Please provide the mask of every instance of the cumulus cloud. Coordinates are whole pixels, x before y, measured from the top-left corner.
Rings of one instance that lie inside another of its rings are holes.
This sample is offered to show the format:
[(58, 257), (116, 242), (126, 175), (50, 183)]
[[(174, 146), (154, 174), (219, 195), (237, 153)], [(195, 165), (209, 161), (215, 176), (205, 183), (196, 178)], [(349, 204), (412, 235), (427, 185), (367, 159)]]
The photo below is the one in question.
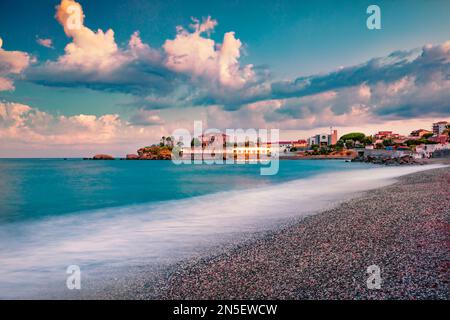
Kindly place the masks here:
[[(290, 128), (300, 125), (308, 127), (382, 119), (405, 119), (424, 115), (435, 116), (450, 114), (450, 41), (413, 50), (397, 51), (385, 57), (374, 58), (364, 63), (339, 69), (328, 73), (298, 78), (291, 81), (275, 81), (267, 70), (251, 64), (243, 65), (241, 61), (243, 44), (233, 31), (225, 33), (219, 44), (210, 37), (219, 22), (210, 17), (200, 20), (193, 18), (189, 27), (178, 26), (174, 38), (166, 40), (161, 48), (154, 48), (142, 41), (139, 32), (133, 33), (125, 46), (119, 46), (116, 42), (113, 29), (93, 31), (85, 25), (82, 6), (73, 0), (62, 0), (56, 11), (56, 17), (71, 41), (65, 48), (64, 54), (57, 59), (29, 69), (27, 73), (28, 80), (47, 85), (58, 86), (85, 86), (99, 90), (117, 90), (133, 94), (139, 109), (131, 121), (150, 127), (159, 124), (158, 113), (145, 113), (150, 110), (186, 107), (206, 107), (211, 120), (217, 117), (239, 123), (251, 121), (262, 126), (277, 126), (281, 128)], [(13, 83), (0, 72), (0, 88), (11, 88)], [(72, 16), (78, 11), (78, 27)]]
[(138, 32), (133, 33), (126, 47), (121, 48), (117, 45), (113, 29), (104, 31), (100, 29), (96, 31), (91, 29), (84, 25), (84, 14), (81, 5), (73, 0), (63, 0), (56, 8), (56, 19), (62, 26), (66, 34), (71, 40), (64, 49), (64, 54), (54, 61), (48, 61), (41, 65), (31, 69), (27, 74), (27, 79), (34, 82), (51, 86), (84, 86), (99, 90), (122, 91), (136, 93), (146, 92), (154, 90), (165, 92), (167, 88), (167, 82), (164, 75), (160, 73), (161, 57), (158, 51), (143, 43)]
[[(116, 114), (105, 114), (100, 116), (85, 114), (69, 116), (51, 114), (23, 104), (10, 102), (0, 102), (0, 152), (0, 156), (16, 156), (20, 155), (35, 156), (41, 154), (45, 155), (90, 156), (94, 153), (109, 153), (117, 155), (134, 152), (140, 147), (151, 144), (164, 135), (168, 135), (178, 126), (185, 126), (189, 124), (175, 123), (171, 126), (162, 126), (163, 121), (158, 115), (142, 111), (142, 115), (148, 122), (139, 124), (128, 121)], [(149, 121), (153, 121), (153, 125), (149, 126)]]
[[(306, 97), (298, 98), (265, 100), (247, 104), (239, 109), (231, 111), (225, 109), (219, 106), (213, 106), (207, 109), (207, 117), (208, 125), (218, 128), (233, 128), (237, 127), (246, 128), (272, 128), (288, 130), (308, 130), (314, 128), (334, 126), (344, 126), (355, 125), (367, 122), (374, 119), (368, 108), (363, 103), (354, 103), (344, 112), (337, 112), (333, 109), (343, 102), (338, 100), (342, 99), (336, 92), (329, 91), (324, 93)], [(359, 89), (354, 88), (351, 92), (356, 93)], [(346, 96), (353, 93), (347, 92)]]
[(2, 102), (0, 105), (0, 138), (3, 140), (23, 142), (27, 141), (31, 144), (35, 143), (54, 144), (80, 144), (84, 143), (95, 144), (105, 143), (114, 137), (123, 124), (118, 115), (109, 114), (98, 117), (94, 115), (55, 116), (23, 104), (7, 102)]
[(179, 26), (176, 38), (172, 40), (166, 40), (163, 46), (166, 54), (166, 66), (171, 70), (189, 75), (193, 80), (201, 79), (215, 83), (222, 86), (238, 89), (253, 79), (255, 75), (252, 69), (253, 65), (248, 65), (241, 67), (238, 60), (241, 54), (241, 48), (242, 44), (240, 40), (235, 38), (235, 32), (229, 32), (225, 34), (221, 45), (217, 45), (212, 39), (203, 37), (202, 33), (212, 31), (218, 22), (209, 17), (201, 23), (196, 19), (191, 27), (195, 30), (192, 33)]
[(60, 5), (56, 6), (56, 18), (63, 27), (65, 32), (68, 37), (72, 38), (72, 42), (65, 47), (65, 54), (59, 58), (57, 62), (49, 65), (54, 68), (60, 68), (67, 71), (80, 71), (85, 73), (94, 71), (102, 74), (112, 72), (120, 67), (127, 62), (128, 58), (118, 47), (114, 38), (114, 30), (108, 29), (105, 33), (101, 30), (93, 31), (84, 25), (84, 14), (80, 4), (72, 0), (62, 0)]
[[(182, 102), (190, 104), (207, 104), (214, 100), (224, 104), (239, 91), (244, 95), (250, 85), (256, 83), (256, 73), (252, 65), (241, 66), (239, 62), (242, 50), (242, 42), (235, 37), (235, 32), (229, 32), (224, 35), (222, 43), (217, 43), (208, 37), (218, 23), (209, 16), (202, 21), (192, 18), (192, 24), (186, 29), (178, 25), (175, 39), (168, 39), (161, 48), (156, 49), (143, 42), (138, 31), (132, 34), (126, 46), (122, 47), (117, 44), (113, 29), (94, 31), (84, 25), (84, 13), (81, 5), (73, 0), (63, 0), (56, 8), (56, 18), (63, 27), (66, 34), (72, 41), (66, 45), (64, 54), (54, 61), (49, 61), (27, 72), (27, 79), (41, 84), (53, 86), (85, 86), (100, 90), (116, 90), (131, 93), (147, 100), (146, 105), (152, 108), (150, 101), (159, 101), (165, 97), (171, 97), (170, 106), (177, 106)], [(156, 108), (163, 106), (157, 104)]]
[(0, 38), (0, 91), (14, 90), (14, 86), (13, 82), (12, 77), (19, 75), (28, 67), (32, 60), (28, 54), (24, 52), (18, 51), (8, 51), (2, 48), (3, 42)]
[(279, 98), (299, 97), (342, 88), (357, 86), (362, 84), (373, 85), (382, 82), (389, 83), (397, 81), (405, 77), (414, 77), (416, 85), (421, 85), (431, 79), (435, 78), (437, 74), (441, 74), (443, 80), (448, 80), (450, 73), (450, 40), (444, 43), (437, 45), (426, 45), (420, 50), (416, 49), (408, 51), (396, 51), (386, 57), (376, 58), (372, 59), (365, 63), (359, 65), (342, 68), (336, 71), (326, 74), (298, 78), (293, 81), (276, 82), (272, 84), (272, 96)]
[(422, 48), (408, 51), (397, 51), (386, 57), (376, 58), (362, 64), (340, 69), (331, 73), (298, 78), (293, 81), (272, 82), (269, 89), (257, 90), (254, 95), (249, 94), (241, 100), (240, 108), (246, 110), (248, 105), (258, 105), (258, 102), (271, 101), (277, 101), (278, 107), (273, 109), (260, 108), (256, 111), (252, 118), (262, 118), (257, 113), (263, 113), (266, 124), (270, 126), (277, 125), (281, 128), (291, 128), (297, 125), (304, 127), (338, 125), (345, 122), (350, 124), (362, 121), (377, 121), (381, 119), (406, 119), (414, 117), (433, 116), (445, 116), (450, 114), (450, 41), (437, 45), (427, 45)]
[(128, 119), (116, 114), (104, 114), (99, 116), (90, 114), (81, 114), (69, 116), (48, 113), (27, 105), (19, 103), (0, 101), (0, 157), (14, 157), (21, 156), (44, 157), (51, 156), (78, 157), (91, 156), (97, 153), (105, 153), (117, 156), (123, 156), (128, 153), (135, 153), (138, 148), (158, 142), (162, 136), (171, 135), (175, 129), (182, 128), (192, 130), (193, 121), (182, 117), (175, 119), (167, 123), (157, 111), (139, 110)]

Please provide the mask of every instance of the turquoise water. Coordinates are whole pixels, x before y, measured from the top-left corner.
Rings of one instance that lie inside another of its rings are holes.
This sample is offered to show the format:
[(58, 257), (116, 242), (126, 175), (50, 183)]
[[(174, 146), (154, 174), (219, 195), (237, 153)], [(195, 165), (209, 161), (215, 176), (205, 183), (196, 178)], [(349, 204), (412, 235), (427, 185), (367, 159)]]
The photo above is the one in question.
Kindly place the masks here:
[(259, 165), (175, 165), (169, 161), (95, 161), (48, 159), (0, 159), (0, 224), (25, 220), (30, 220), (76, 212), (80, 212), (109, 207), (116, 207), (186, 198), (224, 191), (257, 187), (308, 177), (321, 173), (335, 171), (347, 171), (368, 166), (340, 161), (282, 161), (278, 174), (271, 176), (260, 176)]
[[(0, 159), (0, 298), (15, 298), (52, 297), (79, 298), (86, 294), (134, 276), (133, 268), (149, 268), (174, 263), (186, 258), (203, 254), (218, 245), (238, 242), (257, 232), (269, 230), (290, 219), (302, 217), (314, 213), (360, 192), (391, 183), (396, 176), (426, 169), (425, 166), (391, 168), (340, 161), (280, 161), (279, 174), (272, 176), (261, 176), (259, 165), (175, 165), (169, 161), (96, 161), (41, 159)], [(66, 288), (67, 268), (73, 265), (79, 266), (82, 274), (82, 290), (74, 292)]]

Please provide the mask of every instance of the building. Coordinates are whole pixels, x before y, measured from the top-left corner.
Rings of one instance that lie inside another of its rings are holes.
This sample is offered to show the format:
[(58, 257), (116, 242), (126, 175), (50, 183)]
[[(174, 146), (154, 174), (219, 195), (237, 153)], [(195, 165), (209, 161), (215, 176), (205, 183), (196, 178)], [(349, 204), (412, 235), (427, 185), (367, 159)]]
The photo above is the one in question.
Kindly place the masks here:
[[(293, 145), (292, 141), (278, 141), (278, 152), (280, 153), (284, 153), (289, 152)], [(268, 142), (267, 145), (269, 146), (273, 146), (271, 145), (276, 143), (277, 142)]]
[(417, 145), (415, 148), (414, 158), (428, 158), (432, 157), (435, 152), (449, 152), (450, 150), (450, 143), (445, 143), (447, 144), (425, 144)]
[[(285, 153), (290, 152), (291, 148), (302, 149), (303, 149), (307, 148), (308, 144), (306, 140), (300, 139), (298, 140), (292, 140), (278, 141), (279, 154), (280, 153)], [(274, 143), (268, 142), (267, 145), (270, 146)]]
[(331, 145), (335, 145), (337, 143), (338, 139), (337, 140), (338, 135), (337, 130), (332, 130), (331, 134), (329, 140), (330, 138), (330, 143)]
[(435, 135), (439, 135), (443, 133), (446, 128), (446, 127), (449, 123), (446, 121), (442, 121), (434, 123), (433, 124), (433, 134)]
[(422, 129), (417, 129), (419, 130), (415, 130), (411, 132), (410, 137), (415, 138), (421, 138), (423, 135), (428, 134), (433, 134), (433, 132), (428, 130)]
[(306, 140), (300, 139), (296, 141), (291, 142), (293, 147), (298, 149), (307, 148), (308, 144)]
[(335, 145), (337, 142), (337, 130), (332, 130), (330, 134), (322, 133), (323, 134), (318, 134), (313, 136), (308, 139), (308, 145), (310, 146), (315, 145), (324, 146)]
[(244, 141), (240, 141), (239, 140), (222, 133), (206, 133), (199, 136), (197, 144), (193, 143), (189, 146), (182, 147), (182, 155), (183, 159), (200, 160), (220, 160), (224, 161), (229, 159), (251, 161), (257, 161), (270, 158), (274, 155), (278, 155), (277, 150), (272, 154), (272, 150), (270, 147), (270, 143), (260, 143), (257, 141), (252, 141), (247, 136)]
[(391, 131), (379, 131), (379, 132), (373, 135), (374, 139), (376, 140), (380, 140), (387, 139), (387, 138), (392, 136), (393, 132)]
[(409, 139), (403, 136), (399, 137), (401, 138), (396, 138), (392, 139), (393, 143), (396, 144), (402, 144), (406, 142)]
[(441, 134), (428, 138), (429, 141), (434, 142), (440, 144), (444, 144), (448, 141), (450, 137), (448, 135), (444, 134)]
[(396, 140), (394, 139), (402, 140), (407, 138), (397, 133), (393, 133), (393, 131), (380, 131), (373, 136), (375, 140), (382, 140), (389, 139)]

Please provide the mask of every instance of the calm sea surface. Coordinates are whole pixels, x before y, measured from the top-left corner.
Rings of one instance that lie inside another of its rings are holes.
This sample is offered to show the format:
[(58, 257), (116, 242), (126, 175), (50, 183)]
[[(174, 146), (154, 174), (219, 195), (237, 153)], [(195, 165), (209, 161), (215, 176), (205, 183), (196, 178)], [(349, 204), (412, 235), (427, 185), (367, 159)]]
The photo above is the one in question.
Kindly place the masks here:
[(320, 173), (335, 171), (349, 171), (368, 166), (340, 161), (282, 161), (278, 175), (261, 177), (258, 165), (175, 165), (170, 161), (96, 161), (45, 159), (0, 159), (0, 224), (26, 220), (34, 220), (76, 212), (81, 213), (95, 209), (165, 201), (185, 198), (231, 190), (259, 187), (297, 179), (307, 178)]

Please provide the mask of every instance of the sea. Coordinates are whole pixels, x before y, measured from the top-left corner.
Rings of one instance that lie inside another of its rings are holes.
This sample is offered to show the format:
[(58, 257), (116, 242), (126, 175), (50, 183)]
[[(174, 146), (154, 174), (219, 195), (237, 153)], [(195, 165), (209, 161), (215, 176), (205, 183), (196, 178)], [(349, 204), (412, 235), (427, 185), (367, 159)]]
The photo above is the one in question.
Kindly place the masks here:
[(369, 190), (393, 183), (397, 177), (437, 166), (386, 167), (362, 163), (350, 163), (343, 160), (280, 160), (278, 173), (274, 175), (260, 175), (260, 164), (175, 164), (170, 161), (88, 161), (79, 159), (0, 159), (0, 299), (22, 299), (66, 297), (69, 289), (68, 280), (77, 269), (81, 278), (81, 287), (74, 290), (88, 290), (105, 284), (105, 279), (118, 279), (138, 266), (168, 265), (206, 253), (213, 247), (237, 242), (258, 233), (267, 231), (318, 212)]

